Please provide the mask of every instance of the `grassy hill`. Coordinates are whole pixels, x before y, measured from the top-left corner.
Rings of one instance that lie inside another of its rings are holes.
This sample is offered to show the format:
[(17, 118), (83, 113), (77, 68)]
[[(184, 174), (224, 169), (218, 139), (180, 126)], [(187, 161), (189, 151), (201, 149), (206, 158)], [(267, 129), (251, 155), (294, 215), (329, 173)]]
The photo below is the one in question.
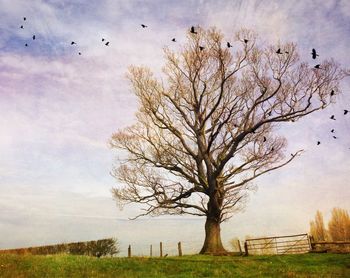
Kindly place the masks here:
[(271, 256), (227, 257), (217, 257), (196, 255), (192, 256), (157, 258), (97, 258), (84, 256), (60, 255), (35, 256), (31, 255), (9, 255), (1, 254), (0, 259), (0, 277), (144, 277), (223, 277), (350, 277), (350, 254), (314, 254)]

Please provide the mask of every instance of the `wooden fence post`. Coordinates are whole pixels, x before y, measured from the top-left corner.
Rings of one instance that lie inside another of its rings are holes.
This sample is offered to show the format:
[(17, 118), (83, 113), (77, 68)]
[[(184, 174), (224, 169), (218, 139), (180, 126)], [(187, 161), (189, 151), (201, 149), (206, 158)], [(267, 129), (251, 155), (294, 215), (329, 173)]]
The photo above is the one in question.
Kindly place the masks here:
[(179, 256), (182, 256), (182, 251), (181, 242), (178, 242), (178, 252)]
[(314, 246), (313, 245), (314, 239), (312, 235), (307, 235), (310, 252), (311, 251), (315, 248), (313, 248)]
[(150, 257), (152, 257), (152, 245), (150, 245)]
[(240, 255), (242, 255), (242, 251), (239, 239), (237, 239), (237, 242)]
[(247, 241), (244, 242), (245, 256), (248, 256), (248, 248)]
[(131, 245), (129, 245), (128, 250), (128, 256), (130, 259), (131, 255)]
[(160, 242), (160, 257), (163, 257), (163, 249), (162, 242)]

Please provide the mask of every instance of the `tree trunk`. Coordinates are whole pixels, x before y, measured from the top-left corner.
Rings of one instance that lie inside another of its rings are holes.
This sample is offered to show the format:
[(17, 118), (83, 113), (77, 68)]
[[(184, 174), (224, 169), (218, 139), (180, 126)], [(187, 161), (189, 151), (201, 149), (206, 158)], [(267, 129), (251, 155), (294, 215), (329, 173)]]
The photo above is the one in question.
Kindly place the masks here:
[(226, 254), (227, 252), (224, 248), (222, 244), (220, 230), (220, 222), (208, 216), (206, 220), (205, 227), (205, 240), (202, 248), (200, 252), (200, 254)]

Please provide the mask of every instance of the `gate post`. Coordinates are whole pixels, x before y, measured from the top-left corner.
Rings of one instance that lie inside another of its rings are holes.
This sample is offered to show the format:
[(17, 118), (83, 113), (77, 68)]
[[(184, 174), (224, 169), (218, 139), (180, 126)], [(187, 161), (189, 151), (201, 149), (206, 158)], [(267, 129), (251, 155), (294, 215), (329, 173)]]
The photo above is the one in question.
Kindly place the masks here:
[(248, 248), (247, 241), (244, 242), (245, 256), (248, 256)]
[(240, 255), (242, 255), (242, 251), (240, 243), (240, 241), (238, 238), (237, 242), (239, 250)]
[(307, 237), (309, 245), (309, 250), (312, 251), (313, 249), (313, 244), (312, 243), (314, 242), (313, 237), (312, 235), (308, 235), (307, 233)]

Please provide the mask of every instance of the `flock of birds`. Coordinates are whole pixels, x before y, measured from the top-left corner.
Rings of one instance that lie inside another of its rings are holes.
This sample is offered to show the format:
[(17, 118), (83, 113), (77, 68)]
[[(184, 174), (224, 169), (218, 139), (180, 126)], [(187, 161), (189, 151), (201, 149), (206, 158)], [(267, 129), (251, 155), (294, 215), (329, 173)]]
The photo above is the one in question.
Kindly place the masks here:
[[(316, 59), (319, 55), (316, 50), (317, 49), (313, 48), (311, 53), (312, 57), (312, 59)], [(281, 48), (278, 48), (276, 52), (278, 55), (287, 54), (289, 53), (287, 51), (283, 52), (282, 53)], [(193, 34), (197, 34), (198, 33), (195, 28), (196, 27), (192, 26), (189, 31)], [(107, 39), (103, 38), (101, 40), (104, 44), (105, 46), (109, 46), (110, 42), (105, 40)], [(317, 64), (313, 67), (316, 69), (322, 69), (320, 64)], [(78, 44), (74, 41), (71, 41), (70, 46), (77, 45)], [(334, 121), (336, 120), (335, 115), (331, 115), (330, 119)], [(226, 43), (227, 47), (230, 48), (232, 47), (232, 44), (229, 42)], [(349, 113), (349, 110), (345, 109), (343, 114), (346, 115)], [(204, 50), (206, 48), (203, 46), (199, 46), (200, 51)], [(331, 98), (335, 93), (334, 90), (333, 89), (330, 93)], [(144, 24), (140, 24), (142, 28), (147, 28), (148, 26)], [(32, 40), (36, 40), (36, 37), (34, 33), (32, 36)], [(336, 133), (334, 127), (331, 131), (332, 134)], [(248, 43), (249, 40), (245, 39), (244, 38), (244, 43)], [(334, 135), (333, 134), (333, 139), (338, 139), (338, 137)], [(27, 21), (27, 17), (23, 17), (23, 21)], [(24, 30), (24, 25), (23, 24), (19, 27)], [(317, 141), (317, 145), (321, 145), (321, 141)], [(174, 38), (170, 41), (175, 42), (176, 42), (176, 38)], [(28, 47), (28, 43), (25, 43), (25, 47)], [(82, 55), (82, 53), (78, 51), (78, 55)], [(265, 142), (266, 141), (266, 137), (264, 137), (263, 141)]]
[[(311, 54), (313, 59), (316, 59), (319, 55), (313, 47)], [(316, 69), (321, 69), (320, 64), (318, 64), (313, 67)], [(330, 119), (334, 121), (336, 120), (335, 115), (331, 115)], [(334, 96), (335, 93), (333, 89), (330, 93), (330, 97)], [(349, 112), (349, 110), (345, 109), (343, 115), (347, 115)], [(336, 132), (334, 128), (329, 131), (333, 134)], [(338, 137), (334, 135), (333, 135), (333, 139), (338, 139)], [(322, 143), (319, 141), (317, 141), (317, 145), (319, 145)]]
[[(104, 44), (105, 46), (109, 46), (110, 42), (108, 40), (107, 42), (105, 38), (102, 38), (101, 40)], [(73, 45), (77, 45), (78, 44), (74, 41), (71, 41), (70, 45), (73, 46)], [(32, 36), (32, 40), (35, 40), (36, 39), (36, 35), (34, 33)], [(20, 24), (20, 29), (24, 29), (24, 24), (22, 24), (21, 26)], [(25, 17), (23, 17), (23, 21), (27, 21), (27, 18)], [(25, 43), (25, 47), (27, 47), (30, 45), (27, 43)], [(82, 51), (81, 53), (79, 50), (78, 55), (82, 55)], [(146, 26), (142, 24), (143, 27), (148, 27)]]
[[(199, 33), (196, 31), (194, 26), (193, 25), (190, 29), (190, 33), (195, 34)], [(106, 45), (104, 46), (109, 46), (110, 42), (105, 40), (105, 38), (102, 38), (101, 41)], [(70, 45), (76, 45), (78, 44), (74, 41), (71, 41)], [(227, 46), (228, 48), (232, 47), (231, 43), (229, 42), (227, 42)], [(143, 28), (147, 28), (148, 26), (144, 24), (141, 24), (142, 29)], [(201, 51), (205, 49), (205, 47), (203, 46), (199, 46), (199, 48)], [(177, 38), (172, 38), (171, 42), (177, 42), (176, 39)], [(36, 38), (35, 33), (32, 37), (32, 40), (35, 40)], [(20, 29), (24, 29), (24, 25), (23, 23), (20, 27)], [(27, 21), (27, 18), (25, 17), (23, 17), (23, 21)], [(25, 43), (25, 47), (27, 47), (30, 45), (27, 43)], [(248, 43), (248, 40), (246, 39), (243, 40), (245, 41), (243, 42)], [(82, 55), (82, 53), (80, 52), (78, 52), (78, 55)], [(281, 53), (279, 52), (278, 52), (279, 54)], [(288, 53), (287, 51), (286, 53)], [(280, 49), (279, 50), (280, 52)]]

